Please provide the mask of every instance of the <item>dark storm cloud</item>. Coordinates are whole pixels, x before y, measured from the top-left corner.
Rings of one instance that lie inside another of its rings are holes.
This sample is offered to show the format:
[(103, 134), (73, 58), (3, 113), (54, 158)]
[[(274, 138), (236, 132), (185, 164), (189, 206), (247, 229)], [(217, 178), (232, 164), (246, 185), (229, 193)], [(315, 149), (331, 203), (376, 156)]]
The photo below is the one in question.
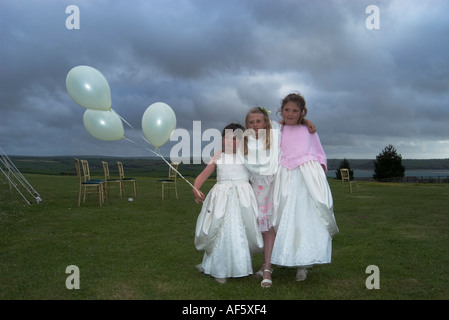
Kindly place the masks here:
[[(142, 114), (150, 104), (159, 101), (169, 104), (175, 111), (179, 128), (192, 129), (193, 120), (201, 120), (203, 130), (210, 128), (220, 129), (230, 121), (243, 121), (247, 110), (254, 105), (267, 106), (275, 120), (282, 97), (293, 91), (301, 91), (307, 100), (310, 119), (316, 123), (328, 157), (373, 158), (390, 142), (406, 158), (449, 158), (448, 100), (449, 64), (446, 36), (449, 28), (445, 14), (449, 6), (445, 1), (210, 1), (201, 0), (179, 1), (106, 1), (8, 1), (0, 3), (0, 58), (2, 62), (0, 76), (0, 146), (9, 154), (48, 155), (71, 154), (132, 155), (150, 155), (146, 149), (128, 141), (104, 142), (91, 137), (83, 127), (82, 118), (84, 110), (70, 99), (65, 88), (65, 78), (69, 70), (78, 65), (88, 65), (102, 71), (111, 86), (112, 108), (135, 128), (125, 127), (125, 135), (132, 140), (139, 140)], [(78, 5), (80, 12), (80, 30), (68, 30), (65, 25), (68, 5)], [(366, 29), (365, 21), (369, 15), (365, 11), (369, 5), (376, 5), (380, 11), (380, 30)], [(163, 149), (166, 153), (175, 142), (170, 142)]]

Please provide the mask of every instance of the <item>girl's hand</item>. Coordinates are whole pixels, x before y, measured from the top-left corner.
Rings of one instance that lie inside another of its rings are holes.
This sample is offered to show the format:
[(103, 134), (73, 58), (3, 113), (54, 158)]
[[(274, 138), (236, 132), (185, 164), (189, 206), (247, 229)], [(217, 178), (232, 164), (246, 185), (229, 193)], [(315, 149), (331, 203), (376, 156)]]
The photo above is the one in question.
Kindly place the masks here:
[(312, 134), (316, 132), (316, 127), (311, 121), (307, 119), (303, 119), (303, 124), (305, 124), (308, 128), (309, 133)]
[(321, 164), (321, 166), (325, 173), (327, 173), (327, 169), (325, 165), (323, 164)]
[(201, 191), (193, 189), (192, 191), (194, 196), (195, 202), (198, 203), (203, 202), (205, 197), (205, 196)]

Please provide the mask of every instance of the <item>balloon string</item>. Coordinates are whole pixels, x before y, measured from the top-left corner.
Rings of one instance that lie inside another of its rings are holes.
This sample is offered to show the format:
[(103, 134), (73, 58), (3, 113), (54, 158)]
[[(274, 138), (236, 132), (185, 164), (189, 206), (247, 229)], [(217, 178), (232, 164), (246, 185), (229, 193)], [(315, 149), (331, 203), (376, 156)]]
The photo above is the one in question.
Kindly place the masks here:
[(124, 137), (122, 138), (135, 144), (137, 143), (132, 140), (128, 138)]
[(130, 124), (122, 117), (119, 115), (118, 115), (122, 121), (124, 121), (127, 125), (133, 129), (135, 128)]
[[(172, 169), (185, 181), (195, 190), (196, 190), (199, 195), (200, 193), (200, 191), (189, 182), (184, 176), (167, 161), (158, 150), (158, 147), (155, 148), (155, 151), (152, 150), (148, 148), (144, 147), (146, 149), (160, 157), (165, 161), (168, 166)], [(124, 121), (127, 125), (133, 129), (134, 129), (124, 118), (119, 115), (119, 116), (123, 122)], [(122, 138), (135, 144), (137, 143), (132, 140), (128, 138), (124, 137)], [(151, 144), (144, 136), (140, 135), (141, 138), (151, 145)]]
[(170, 167), (171, 168), (184, 180), (199, 194), (200, 194), (200, 191), (189, 182), (184, 176), (169, 163), (159, 152), (156, 152)]
[[(169, 167), (173, 170), (185, 181), (195, 190), (196, 190), (199, 195), (200, 191), (189, 182), (183, 175), (168, 162), (158, 150), (157, 146), (155, 151), (154, 151), (148, 148), (144, 148), (146, 149), (157, 155), (162, 158)], [(145, 140), (149, 145), (150, 143), (146, 138), (141, 135), (140, 136), (141, 138)]]

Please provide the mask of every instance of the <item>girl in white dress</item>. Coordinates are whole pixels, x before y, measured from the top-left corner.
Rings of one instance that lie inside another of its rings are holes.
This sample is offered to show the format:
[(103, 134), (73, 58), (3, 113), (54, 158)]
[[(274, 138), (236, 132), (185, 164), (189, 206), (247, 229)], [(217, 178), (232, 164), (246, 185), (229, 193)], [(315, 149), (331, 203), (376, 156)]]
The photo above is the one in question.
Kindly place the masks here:
[(256, 274), (263, 277), (261, 284), (262, 287), (270, 287), (272, 284), (271, 275), (272, 271), (271, 264), (271, 253), (275, 237), (275, 233), (272, 222), (273, 206), (273, 184), (274, 176), (279, 166), (279, 157), (280, 125), (270, 121), (267, 110), (258, 107), (254, 107), (248, 112), (245, 120), (246, 128), (248, 129), (245, 133), (247, 141), (244, 148), (245, 160), (245, 165), (250, 172), (250, 181), (256, 197), (258, 205), (258, 220), (259, 228), (262, 233), (264, 245), (264, 250), (263, 254), (264, 262), (261, 268)]
[[(235, 153), (237, 141), (232, 131), (239, 128), (243, 133), (244, 128), (237, 124), (230, 124), (223, 131), (223, 152), (217, 152), (200, 175), (195, 179), (193, 193), (196, 203), (203, 202), (202, 208), (197, 220), (195, 235), (195, 245), (198, 250), (204, 250), (203, 262), (197, 268), (201, 271), (214, 277), (218, 282), (223, 283), (230, 277), (242, 277), (253, 273), (252, 266), (252, 253), (262, 252), (263, 244), (262, 236), (258, 228), (257, 217), (257, 204), (255, 196), (249, 181), (249, 174), (242, 162), (238, 160)], [(217, 182), (205, 197), (200, 188), (207, 179), (216, 169), (217, 173)]]
[(273, 224), (276, 230), (276, 237), (273, 248), (271, 262), (277, 265), (298, 268), (296, 277), (297, 281), (305, 280), (307, 275), (306, 267), (316, 264), (331, 263), (332, 237), (339, 232), (333, 212), (333, 200), (331, 192), (325, 173), (327, 169), (327, 159), (317, 134), (310, 134), (305, 126), (299, 124), (307, 112), (304, 98), (297, 94), (289, 94), (282, 102), (281, 112), (284, 122), (281, 137), (281, 152), (280, 167), (274, 181), (274, 209)]

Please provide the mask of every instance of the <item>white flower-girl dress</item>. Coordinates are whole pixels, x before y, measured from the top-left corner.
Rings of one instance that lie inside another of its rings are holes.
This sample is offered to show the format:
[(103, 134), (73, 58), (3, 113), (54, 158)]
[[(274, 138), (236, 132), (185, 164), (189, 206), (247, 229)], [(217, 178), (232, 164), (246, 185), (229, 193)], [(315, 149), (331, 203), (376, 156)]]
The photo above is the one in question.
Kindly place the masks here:
[(303, 267), (331, 262), (332, 244), (332, 237), (339, 232), (334, 215), (332, 194), (324, 171), (321, 164), (327, 167), (327, 159), (317, 134), (310, 134), (306, 126), (283, 126), (281, 147), (282, 151), (281, 165), (274, 182), (274, 213), (273, 223), (277, 232), (272, 254), (271, 263), (278, 265), (296, 267)]
[(248, 182), (249, 176), (248, 172), (243, 164), (237, 163), (236, 154), (221, 153), (214, 156), (211, 161), (216, 161), (217, 181), (205, 198), (202, 208), (197, 220), (195, 235), (195, 245), (197, 249), (205, 251), (201, 266), (204, 272), (216, 278), (243, 277), (253, 273), (252, 266), (252, 254), (262, 251), (263, 245), (262, 237), (258, 227), (257, 218), (257, 204), (252, 187)]

